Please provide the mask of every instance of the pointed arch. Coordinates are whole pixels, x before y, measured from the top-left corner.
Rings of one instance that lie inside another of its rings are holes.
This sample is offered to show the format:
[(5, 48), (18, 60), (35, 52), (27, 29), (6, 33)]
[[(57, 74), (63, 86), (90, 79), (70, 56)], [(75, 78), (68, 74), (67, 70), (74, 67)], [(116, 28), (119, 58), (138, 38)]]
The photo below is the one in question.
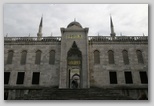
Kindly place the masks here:
[(20, 64), (22, 65), (26, 64), (27, 51), (25, 50), (24, 49), (21, 53), (21, 57)]
[(54, 65), (55, 63), (55, 50), (51, 50), (49, 53), (49, 64)]
[[(67, 68), (68, 66), (67, 70), (69, 70), (67, 72), (69, 77), (68, 78), (68, 82), (67, 86), (70, 88), (72, 88), (72, 83), (73, 79), (71, 78), (75, 78), (71, 76), (78, 74), (79, 75), (79, 79), (77, 80), (79, 81), (78, 84), (79, 89), (82, 83), (79, 82), (82, 82), (82, 76), (80, 78), (80, 74), (81, 76), (82, 74), (82, 53), (78, 47), (77, 43), (74, 41), (73, 42), (73, 43), (70, 49), (68, 50), (67, 55)], [(74, 72), (75, 70), (75, 74)]]
[(100, 52), (97, 50), (95, 50), (94, 53), (94, 64), (100, 64)]
[(41, 50), (37, 50), (36, 52), (35, 63), (36, 64), (38, 64), (39, 65), (41, 61), (41, 52), (42, 54)]
[(122, 51), (123, 59), (124, 64), (129, 64), (128, 51), (126, 50), (124, 50)]
[(9, 50), (8, 52), (7, 63), (8, 64), (12, 64), (13, 57), (14, 51), (13, 50)]
[(80, 54), (82, 54), (78, 47), (77, 46), (76, 42), (74, 41), (72, 45), (72, 46), (68, 52), (68, 57), (71, 57), (73, 55), (77, 55), (79, 57), (83, 56)]
[(111, 50), (109, 50), (108, 53), (108, 58), (109, 64), (114, 64), (114, 52)]
[(137, 57), (138, 61), (138, 63), (144, 64), (142, 52), (141, 50), (136, 50)]

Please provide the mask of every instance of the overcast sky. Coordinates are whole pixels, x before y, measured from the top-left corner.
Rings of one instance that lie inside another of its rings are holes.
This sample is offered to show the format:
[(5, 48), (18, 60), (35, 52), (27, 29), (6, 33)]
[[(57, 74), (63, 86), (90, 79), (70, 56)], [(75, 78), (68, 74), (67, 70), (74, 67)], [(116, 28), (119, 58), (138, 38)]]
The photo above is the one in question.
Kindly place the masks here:
[(62, 27), (66, 28), (68, 24), (76, 19), (76, 21), (80, 23), (81, 24), (83, 28), (88, 27), (89, 29), (89, 36), (97, 36), (98, 34), (104, 36), (109, 36), (110, 34), (110, 13), (113, 19), (114, 29), (117, 36), (120, 36), (120, 33), (125, 36), (143, 36), (143, 32), (147, 37), (148, 35), (148, 5), (146, 4), (5, 4), (4, 7), (4, 35), (5, 37), (8, 32), (8, 36), (29, 36), (29, 34), (34, 37), (38, 35), (37, 34), (42, 14), (43, 14), (43, 36), (51, 36), (51, 32), (53, 37), (54, 36), (61, 36), (60, 29)]

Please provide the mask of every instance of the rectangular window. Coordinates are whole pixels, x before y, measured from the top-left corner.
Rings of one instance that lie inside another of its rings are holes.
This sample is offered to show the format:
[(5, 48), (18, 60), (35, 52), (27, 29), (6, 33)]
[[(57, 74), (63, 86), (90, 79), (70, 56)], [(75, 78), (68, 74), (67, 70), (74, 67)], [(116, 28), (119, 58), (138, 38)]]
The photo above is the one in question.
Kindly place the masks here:
[(140, 74), (141, 83), (144, 84), (148, 84), (148, 80), (147, 73), (142, 71), (143, 72), (139, 72)]
[(33, 72), (32, 83), (33, 84), (39, 84), (40, 74), (40, 72)]
[(110, 77), (110, 84), (117, 84), (117, 76), (116, 72), (111, 72), (109, 73)]
[(4, 93), (4, 100), (8, 100), (9, 91), (7, 90), (5, 90)]
[(125, 72), (125, 80), (126, 84), (132, 84), (133, 82), (132, 77), (132, 73), (130, 72)]
[(24, 82), (24, 78), (25, 72), (18, 72), (17, 79), (16, 85), (17, 84), (23, 84)]
[(4, 84), (8, 84), (9, 82), (10, 76), (10, 72), (4, 72)]

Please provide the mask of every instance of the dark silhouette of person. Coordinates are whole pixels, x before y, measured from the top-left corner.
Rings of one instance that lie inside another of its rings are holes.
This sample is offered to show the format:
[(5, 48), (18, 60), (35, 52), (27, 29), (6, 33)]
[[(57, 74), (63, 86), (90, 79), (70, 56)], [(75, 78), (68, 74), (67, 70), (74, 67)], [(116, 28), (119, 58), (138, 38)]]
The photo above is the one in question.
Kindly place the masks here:
[(72, 83), (72, 88), (78, 88), (78, 84), (76, 80), (73, 80)]
[(78, 83), (75, 79), (75, 88), (78, 88)]
[(72, 84), (72, 88), (75, 88), (75, 81), (73, 79)]

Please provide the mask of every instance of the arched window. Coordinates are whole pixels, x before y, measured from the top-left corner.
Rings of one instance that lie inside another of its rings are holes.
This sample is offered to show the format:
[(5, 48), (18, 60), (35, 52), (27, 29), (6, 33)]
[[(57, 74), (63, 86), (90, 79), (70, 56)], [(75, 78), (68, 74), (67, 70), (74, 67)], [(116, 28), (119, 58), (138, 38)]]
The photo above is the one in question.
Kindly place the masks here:
[(42, 51), (38, 50), (36, 52), (35, 64), (40, 64), (41, 60), (41, 52)]
[(114, 52), (111, 50), (109, 50), (108, 53), (109, 64), (114, 64)]
[(142, 63), (143, 64), (144, 63), (142, 53), (140, 50), (137, 50), (136, 52), (138, 60), (138, 63)]
[(7, 63), (8, 64), (12, 64), (13, 56), (13, 50), (9, 50), (8, 52)]
[(95, 50), (94, 53), (94, 64), (100, 64), (100, 52), (97, 50)]
[(122, 52), (123, 56), (123, 60), (124, 64), (129, 64), (128, 51), (127, 50), (123, 50)]
[(49, 64), (50, 64), (54, 65), (55, 63), (55, 51), (53, 50), (52, 49), (49, 53)]
[(21, 62), (20, 60), (21, 65), (27, 64), (26, 63), (27, 51), (25, 49), (23, 52), (22, 50), (21, 57)]

